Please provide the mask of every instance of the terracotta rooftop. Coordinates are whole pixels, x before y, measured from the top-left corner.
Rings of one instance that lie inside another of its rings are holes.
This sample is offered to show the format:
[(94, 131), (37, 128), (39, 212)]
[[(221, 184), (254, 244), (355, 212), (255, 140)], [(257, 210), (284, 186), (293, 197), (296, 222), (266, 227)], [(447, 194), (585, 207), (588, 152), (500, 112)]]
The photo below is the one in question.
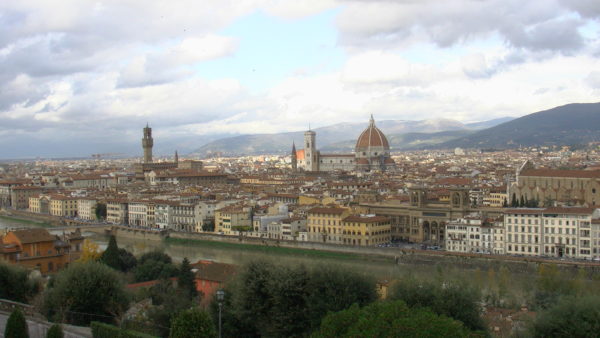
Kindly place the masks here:
[(18, 239), (22, 244), (27, 244), (41, 242), (47, 242), (56, 240), (56, 237), (50, 234), (46, 229), (38, 228), (29, 228), (31, 229), (26, 229), (11, 231)]
[(315, 207), (307, 211), (308, 213), (317, 214), (338, 214), (338, 215), (342, 214), (347, 211), (347, 209), (339, 208)]
[(575, 178), (600, 178), (600, 170), (567, 170), (545, 169), (528, 169), (520, 173), (520, 176), (546, 177), (552, 177)]

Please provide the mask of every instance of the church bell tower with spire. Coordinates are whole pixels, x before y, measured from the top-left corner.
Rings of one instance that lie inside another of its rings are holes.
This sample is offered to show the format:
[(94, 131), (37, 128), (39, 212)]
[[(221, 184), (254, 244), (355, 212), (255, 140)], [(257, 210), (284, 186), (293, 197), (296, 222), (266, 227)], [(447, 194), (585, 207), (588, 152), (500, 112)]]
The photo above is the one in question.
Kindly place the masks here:
[(152, 156), (153, 141), (152, 134), (152, 129), (147, 125), (143, 130), (143, 135), (142, 144), (144, 155), (144, 163), (153, 163)]
[(292, 150), (291, 155), (291, 163), (292, 171), (295, 172), (297, 171), (297, 153), (295, 145), (295, 142), (293, 142)]

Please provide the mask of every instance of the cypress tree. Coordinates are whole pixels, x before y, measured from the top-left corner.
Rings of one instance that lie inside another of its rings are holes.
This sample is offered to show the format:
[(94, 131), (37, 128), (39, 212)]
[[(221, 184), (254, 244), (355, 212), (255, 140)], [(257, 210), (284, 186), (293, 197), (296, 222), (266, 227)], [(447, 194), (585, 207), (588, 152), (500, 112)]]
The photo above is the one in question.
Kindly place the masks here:
[(25, 317), (18, 307), (11, 314), (6, 324), (4, 335), (4, 337), (19, 338), (29, 338), (28, 328)]
[(101, 260), (102, 262), (112, 268), (117, 270), (121, 270), (121, 262), (120, 258), (119, 249), (117, 245), (116, 239), (114, 235), (111, 235), (109, 241), (107, 248), (102, 255)]
[(525, 196), (521, 195), (519, 205), (519, 207), (524, 207), (526, 206), (524, 197)]
[(178, 288), (182, 290), (192, 298), (197, 297), (197, 292), (194, 275), (191, 270), (190, 261), (185, 257), (181, 264), (178, 274)]
[(516, 193), (513, 193), (511, 203), (511, 207), (518, 207), (518, 201), (517, 203)]

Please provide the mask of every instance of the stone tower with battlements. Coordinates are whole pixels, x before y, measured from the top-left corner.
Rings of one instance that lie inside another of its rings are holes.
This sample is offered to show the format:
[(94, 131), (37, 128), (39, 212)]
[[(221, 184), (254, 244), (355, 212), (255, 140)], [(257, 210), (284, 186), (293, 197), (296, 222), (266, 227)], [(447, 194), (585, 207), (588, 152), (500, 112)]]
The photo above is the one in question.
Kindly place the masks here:
[(144, 155), (144, 163), (153, 163), (152, 156), (153, 141), (152, 134), (152, 130), (148, 125), (143, 129), (143, 133), (142, 144)]

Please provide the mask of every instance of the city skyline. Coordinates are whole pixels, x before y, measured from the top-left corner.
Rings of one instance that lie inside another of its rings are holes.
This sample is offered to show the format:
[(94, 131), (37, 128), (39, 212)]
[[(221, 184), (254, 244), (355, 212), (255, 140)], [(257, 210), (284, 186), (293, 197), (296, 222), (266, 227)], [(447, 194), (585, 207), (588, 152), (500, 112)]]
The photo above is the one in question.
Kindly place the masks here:
[(127, 144), (138, 149), (140, 128), (149, 121), (165, 147), (173, 150), (224, 136), (251, 133), (270, 133), (303, 130), (310, 123), (315, 128), (342, 122), (364, 122), (371, 112), (380, 120), (413, 120), (449, 118), (465, 122), (480, 121), (503, 116), (516, 117), (572, 102), (596, 102), (600, 89), (600, 8), (592, 1), (514, 1), (396, 2), (325, 1), (283, 2), (273, 1), (221, 2), (177, 2), (164, 9), (160, 4), (137, 2), (122, 3), (64, 2), (57, 6), (39, 1), (0, 4), (1, 19), (5, 30), (0, 35), (0, 78), (0, 141), (4, 145), (0, 158), (47, 156), (88, 156), (92, 153), (114, 152)]

